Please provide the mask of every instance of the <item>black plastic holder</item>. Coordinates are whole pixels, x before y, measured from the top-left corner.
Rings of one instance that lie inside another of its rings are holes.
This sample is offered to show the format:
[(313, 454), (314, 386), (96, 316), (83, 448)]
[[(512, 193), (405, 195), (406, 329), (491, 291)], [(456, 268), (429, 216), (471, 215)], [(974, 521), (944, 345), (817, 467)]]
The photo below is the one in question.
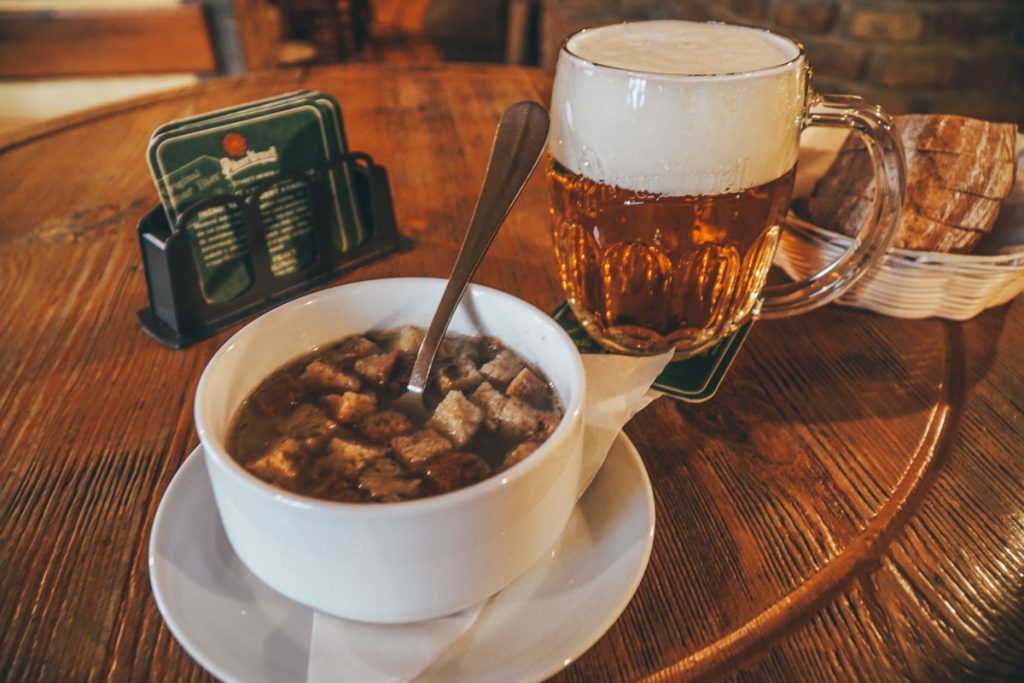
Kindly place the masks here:
[(386, 170), (364, 153), (345, 154), (338, 162), (349, 166), (360, 214), (371, 232), (369, 238), (357, 247), (341, 253), (334, 247), (322, 220), (323, 188), (314, 188), (314, 208), (316, 256), (307, 266), (296, 272), (277, 276), (271, 270), (268, 246), (258, 211), (243, 199), (236, 200), (245, 206), (244, 225), (252, 278), (250, 287), (228, 301), (211, 302), (204, 296), (189, 236), (182, 226), (185, 216), (173, 230), (162, 205), (158, 205), (139, 221), (138, 232), (150, 306), (137, 312), (138, 320), (146, 332), (159, 342), (174, 348), (183, 348), (203, 339), (245, 318), (264, 311), (310, 290), (325, 282), (402, 248), (406, 244), (397, 229)]

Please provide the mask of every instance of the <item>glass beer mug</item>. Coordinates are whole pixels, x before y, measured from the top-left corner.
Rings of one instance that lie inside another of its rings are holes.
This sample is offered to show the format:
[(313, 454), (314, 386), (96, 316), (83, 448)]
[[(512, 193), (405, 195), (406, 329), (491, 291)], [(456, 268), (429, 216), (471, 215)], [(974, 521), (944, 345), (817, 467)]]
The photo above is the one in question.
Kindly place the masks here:
[[(809, 69), (801, 46), (784, 36), (764, 30), (716, 23), (648, 21), (589, 28), (567, 38), (559, 53), (552, 98), (547, 174), (556, 257), (568, 303), (588, 333), (604, 348), (622, 353), (652, 354), (675, 349), (677, 359), (700, 354), (752, 317), (780, 317), (807, 311), (841, 296), (883, 253), (897, 226), (905, 190), (904, 157), (890, 120), (877, 108), (852, 97), (815, 94), (809, 86)], [(817, 125), (849, 128), (861, 134), (869, 148), (876, 180), (874, 210), (848, 252), (820, 273), (800, 283), (765, 285), (791, 196), (801, 130)]]

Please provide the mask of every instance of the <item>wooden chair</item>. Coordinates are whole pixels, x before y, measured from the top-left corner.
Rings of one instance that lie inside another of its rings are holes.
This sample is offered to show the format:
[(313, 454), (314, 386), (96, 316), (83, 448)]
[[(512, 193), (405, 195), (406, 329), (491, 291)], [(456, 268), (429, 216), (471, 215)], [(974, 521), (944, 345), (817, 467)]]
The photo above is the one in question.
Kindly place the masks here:
[(201, 75), (235, 73), (272, 66), (274, 45), (266, 19), (265, 0), (204, 0), (172, 6), (114, 9), (80, 9), (0, 12), (0, 78), (30, 78), (188, 72)]
[(280, 13), (282, 33), (289, 39), (303, 41), (309, 44), (313, 50), (310, 61), (321, 62), (337, 62), (344, 61), (363, 49), (370, 33), (371, 8), (369, 0), (271, 0)]

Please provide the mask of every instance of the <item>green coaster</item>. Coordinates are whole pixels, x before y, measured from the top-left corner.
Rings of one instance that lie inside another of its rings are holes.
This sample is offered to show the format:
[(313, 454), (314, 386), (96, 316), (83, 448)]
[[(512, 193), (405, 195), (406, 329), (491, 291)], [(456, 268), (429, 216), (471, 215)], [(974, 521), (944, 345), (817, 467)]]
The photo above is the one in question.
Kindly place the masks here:
[[(691, 358), (670, 363), (654, 382), (651, 388), (680, 400), (693, 403), (707, 401), (715, 394), (754, 322), (748, 321), (705, 353)], [(552, 314), (552, 318), (566, 331), (582, 353), (607, 353), (594, 342), (580, 325), (564, 301)]]

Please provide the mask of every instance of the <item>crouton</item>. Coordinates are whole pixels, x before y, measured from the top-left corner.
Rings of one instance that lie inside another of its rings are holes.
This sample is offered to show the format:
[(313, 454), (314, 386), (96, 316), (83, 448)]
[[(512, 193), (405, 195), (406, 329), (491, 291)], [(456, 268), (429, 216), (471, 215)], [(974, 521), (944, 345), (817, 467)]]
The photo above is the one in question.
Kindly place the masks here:
[(425, 333), (424, 329), (414, 326), (405, 326), (398, 331), (391, 345), (391, 349), (403, 353), (413, 355), (417, 354)]
[(338, 502), (363, 502), (366, 498), (359, 490), (355, 482), (342, 476), (338, 476), (327, 467), (320, 467), (317, 472), (309, 491), (309, 495), (316, 498)]
[(347, 391), (342, 395), (330, 394), (323, 397), (322, 401), (328, 408), (332, 417), (338, 421), (347, 424), (355, 423), (376, 411), (377, 403), (376, 395), (371, 393), (361, 393)]
[(484, 379), (473, 360), (465, 356), (459, 356), (444, 364), (439, 369), (437, 375), (438, 386), (444, 394), (454, 390), (463, 391), (472, 389), (479, 385)]
[(354, 371), (367, 380), (382, 385), (388, 382), (394, 369), (398, 356), (398, 352), (393, 350), (386, 353), (373, 354), (357, 359), (354, 363)]
[(387, 454), (388, 449), (384, 447), (366, 444), (352, 439), (340, 437), (335, 437), (330, 440), (326, 454), (321, 461), (333, 470), (341, 473), (348, 477), (355, 477), (367, 463)]
[(306, 453), (315, 453), (321, 449), (329, 435), (324, 435), (320, 436), (312, 436), (301, 439), (300, 443), (302, 448), (304, 449)]
[(380, 458), (371, 462), (359, 476), (359, 488), (366, 492), (376, 500), (383, 502), (395, 502), (418, 497), (421, 493), (422, 480), (403, 476), (403, 470), (399, 464), (388, 458)]
[(439, 432), (449, 437), (456, 447), (462, 447), (472, 440), (478, 430), (483, 419), (483, 410), (469, 400), (459, 391), (450, 391), (436, 408), (428, 424)]
[(541, 445), (537, 442), (526, 441), (519, 444), (506, 453), (498, 470), (502, 471), (507, 469), (522, 461), (536, 450)]
[(247, 464), (244, 468), (259, 478), (287, 489), (296, 481), (298, 474), (298, 469), (294, 460), (301, 455), (301, 448), (297, 440), (285, 438), (274, 443), (266, 453), (257, 459)]
[(523, 369), (524, 365), (518, 359), (515, 354), (506, 349), (501, 351), (491, 360), (483, 365), (480, 369), (481, 374), (489, 381), (493, 384), (506, 385)]
[(505, 438), (520, 440), (534, 435), (540, 428), (540, 417), (542, 413), (515, 397), (509, 397), (497, 390), (486, 381), (471, 396), (472, 402), (481, 407), (484, 413), (483, 423), (487, 428)]
[(456, 335), (444, 337), (440, 345), (439, 350), (438, 357), (443, 360), (455, 359), (460, 357), (474, 359), (477, 357), (479, 340), (472, 337)]
[(491, 472), (491, 467), (479, 457), (470, 453), (452, 450), (439, 454), (423, 465), (422, 472), (441, 492), (448, 492), (478, 482), (488, 477)]
[(391, 445), (400, 459), (406, 463), (413, 466), (428, 460), (438, 454), (452, 448), (452, 441), (430, 429), (424, 429), (410, 434), (396, 437), (391, 440)]
[(505, 393), (509, 396), (517, 398), (536, 408), (543, 408), (550, 405), (551, 394), (549, 386), (541, 380), (528, 368), (524, 367), (509, 383)]
[(378, 443), (387, 443), (396, 436), (407, 434), (415, 429), (414, 425), (406, 415), (394, 410), (385, 410), (367, 416), (360, 420), (357, 426), (358, 431), (369, 440)]
[(547, 411), (538, 411), (537, 415), (539, 424), (538, 430), (533, 437), (542, 440), (547, 439), (553, 433), (560, 423), (562, 418), (561, 414)]
[(299, 379), (309, 386), (322, 389), (341, 391), (359, 391), (361, 384), (360, 379), (353, 375), (343, 372), (320, 360), (314, 360), (307, 365)]
[(490, 431), (496, 431), (497, 427), (497, 419), (500, 414), (502, 406), (508, 399), (504, 394), (496, 389), (488, 382), (483, 382), (473, 393), (469, 398), (472, 402), (482, 408), (484, 415), (484, 424)]
[(320, 410), (310, 404), (304, 404), (295, 408), (291, 413), (282, 423), (282, 430), (286, 436), (302, 439), (314, 436), (326, 436), (336, 432), (338, 425)]
[(380, 348), (374, 341), (362, 336), (354, 336), (345, 339), (335, 346), (324, 351), (322, 355), (325, 361), (339, 367), (345, 366), (346, 361), (353, 359), (380, 352)]
[(502, 406), (495, 419), (497, 423), (497, 433), (504, 438), (520, 440), (534, 435), (540, 429), (539, 412), (516, 398), (509, 398)]

